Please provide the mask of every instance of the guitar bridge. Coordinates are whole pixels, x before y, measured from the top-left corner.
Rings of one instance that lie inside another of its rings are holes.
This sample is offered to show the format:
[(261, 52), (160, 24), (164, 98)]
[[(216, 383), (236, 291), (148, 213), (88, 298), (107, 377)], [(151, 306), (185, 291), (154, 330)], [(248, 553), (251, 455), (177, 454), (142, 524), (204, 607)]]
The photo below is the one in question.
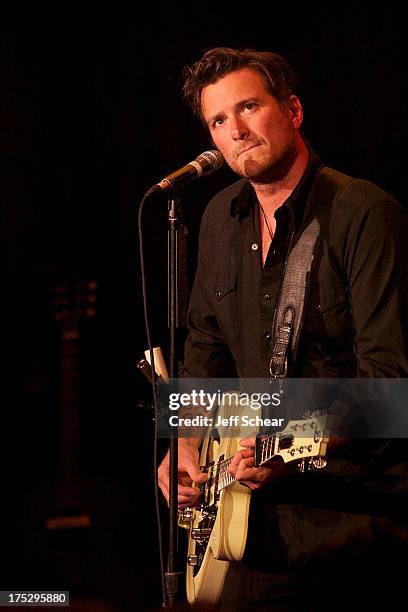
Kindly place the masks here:
[(189, 529), (193, 517), (194, 509), (189, 507), (187, 507), (178, 511), (178, 526), (182, 528)]

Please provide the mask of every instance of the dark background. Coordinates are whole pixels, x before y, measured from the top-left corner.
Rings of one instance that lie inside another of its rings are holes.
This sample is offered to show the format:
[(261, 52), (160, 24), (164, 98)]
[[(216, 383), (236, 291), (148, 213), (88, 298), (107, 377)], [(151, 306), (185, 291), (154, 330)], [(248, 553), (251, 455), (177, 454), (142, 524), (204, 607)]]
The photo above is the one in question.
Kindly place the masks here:
[[(158, 553), (152, 487), (150, 388), (135, 367), (146, 346), (142, 307), (137, 228), (137, 206), (148, 187), (211, 146), (207, 136), (181, 100), (181, 69), (212, 46), (254, 47), (279, 52), (290, 60), (300, 76), (300, 96), (304, 104), (306, 136), (324, 161), (342, 171), (375, 181), (405, 205), (405, 50), (402, 13), (393, 5), (367, 9), (335, 4), (320, 10), (291, 7), (274, 12), (256, 5), (170, 8), (156, 3), (135, 14), (88, 13), (72, 9), (64, 13), (26, 14), (14, 20), (3, 19), (0, 26), (1, 138), (0, 142), (2, 279), (3, 429), (3, 565), (0, 589), (71, 589), (77, 596), (104, 599), (121, 610), (148, 609), (159, 604)], [(83, 483), (84, 512), (92, 516), (92, 529), (50, 535), (41, 528), (53, 511), (54, 483), (58, 477), (61, 406), (61, 326), (53, 317), (55, 284), (65, 282), (71, 285), (93, 279), (98, 282), (95, 318), (81, 318), (78, 404), (80, 443), (77, 452)], [(152, 322), (155, 342), (167, 346), (166, 266), (166, 202), (160, 200), (150, 203), (145, 227)], [(182, 196), (183, 212), (189, 232), (189, 280), (194, 272), (196, 239), (201, 216), (209, 197), (233, 178), (225, 170), (188, 186)]]

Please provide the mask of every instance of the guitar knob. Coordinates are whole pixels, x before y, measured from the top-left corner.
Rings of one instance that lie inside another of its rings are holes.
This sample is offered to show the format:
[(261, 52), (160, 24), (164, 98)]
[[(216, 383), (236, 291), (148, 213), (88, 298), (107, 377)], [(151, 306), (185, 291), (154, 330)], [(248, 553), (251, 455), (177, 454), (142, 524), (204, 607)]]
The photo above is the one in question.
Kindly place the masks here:
[(187, 562), (189, 566), (193, 566), (197, 565), (198, 559), (197, 555), (188, 555)]

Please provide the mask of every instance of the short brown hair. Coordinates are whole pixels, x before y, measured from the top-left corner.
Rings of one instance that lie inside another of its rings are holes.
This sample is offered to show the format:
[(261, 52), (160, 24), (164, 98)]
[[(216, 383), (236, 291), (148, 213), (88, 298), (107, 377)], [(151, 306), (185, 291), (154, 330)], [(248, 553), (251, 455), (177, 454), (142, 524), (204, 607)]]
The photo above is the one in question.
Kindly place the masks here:
[(280, 55), (267, 51), (259, 51), (251, 49), (238, 50), (226, 47), (219, 47), (208, 50), (201, 59), (190, 66), (186, 66), (183, 72), (184, 80), (183, 95), (195, 114), (202, 118), (201, 109), (201, 93), (203, 88), (214, 83), (220, 78), (231, 72), (243, 68), (249, 68), (259, 73), (263, 80), (267, 91), (281, 103), (285, 103), (295, 91), (297, 82), (296, 74), (288, 62)]

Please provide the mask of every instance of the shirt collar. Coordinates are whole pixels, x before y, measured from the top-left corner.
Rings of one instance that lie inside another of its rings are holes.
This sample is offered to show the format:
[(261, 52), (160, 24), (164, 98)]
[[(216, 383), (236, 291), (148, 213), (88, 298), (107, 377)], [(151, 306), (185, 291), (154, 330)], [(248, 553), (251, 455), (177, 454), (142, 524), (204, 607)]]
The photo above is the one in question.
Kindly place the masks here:
[[(309, 148), (309, 160), (305, 170), (300, 180), (288, 198), (282, 205), (288, 207), (294, 220), (295, 228), (299, 227), (303, 214), (307, 195), (316, 172), (322, 164), (321, 160), (315, 152)], [(249, 181), (245, 181), (240, 193), (232, 198), (230, 206), (231, 215), (243, 217), (248, 215), (257, 201), (255, 192)]]

